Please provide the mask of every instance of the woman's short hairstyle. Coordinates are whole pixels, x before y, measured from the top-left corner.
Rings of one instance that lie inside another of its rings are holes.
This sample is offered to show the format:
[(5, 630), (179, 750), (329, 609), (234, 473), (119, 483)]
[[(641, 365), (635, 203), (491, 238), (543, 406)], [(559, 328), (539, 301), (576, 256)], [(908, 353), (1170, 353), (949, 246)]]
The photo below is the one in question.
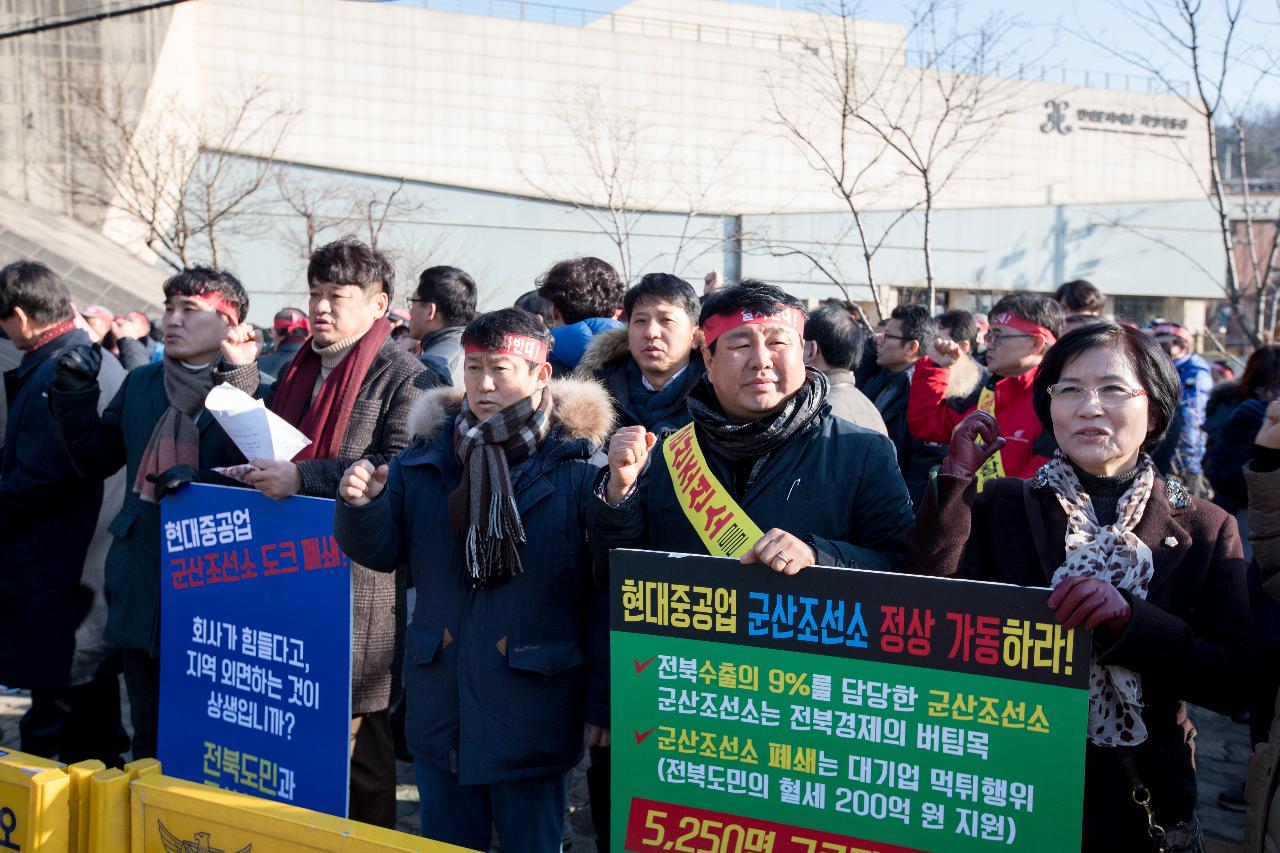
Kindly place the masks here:
[(1179, 405), (1181, 388), (1178, 375), (1170, 359), (1153, 338), (1138, 330), (1107, 321), (1103, 321), (1076, 329), (1065, 334), (1048, 350), (1040, 365), (1033, 384), (1033, 407), (1045, 429), (1052, 432), (1049, 387), (1057, 383), (1068, 364), (1086, 351), (1098, 348), (1120, 351), (1127, 358), (1147, 396), (1153, 424), (1143, 445), (1143, 450), (1150, 452), (1163, 441)]

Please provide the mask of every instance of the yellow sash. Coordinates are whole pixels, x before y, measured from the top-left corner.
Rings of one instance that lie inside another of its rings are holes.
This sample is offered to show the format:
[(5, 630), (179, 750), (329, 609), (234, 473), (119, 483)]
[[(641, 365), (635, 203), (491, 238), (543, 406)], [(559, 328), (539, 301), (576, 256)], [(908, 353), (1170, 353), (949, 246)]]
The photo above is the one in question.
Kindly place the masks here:
[[(981, 492), (988, 481), (1004, 477), (1005, 472), (1001, 457), (1001, 452), (998, 451), (988, 458), (976, 473), (977, 481), (977, 491)], [(996, 417), (994, 390), (989, 387), (983, 387), (980, 393), (977, 409)], [(977, 442), (981, 443), (980, 437)]]
[(694, 426), (690, 423), (667, 437), (663, 446), (663, 453), (679, 504), (710, 555), (738, 558), (749, 552), (764, 534), (733, 499), (713, 474), (698, 443)]

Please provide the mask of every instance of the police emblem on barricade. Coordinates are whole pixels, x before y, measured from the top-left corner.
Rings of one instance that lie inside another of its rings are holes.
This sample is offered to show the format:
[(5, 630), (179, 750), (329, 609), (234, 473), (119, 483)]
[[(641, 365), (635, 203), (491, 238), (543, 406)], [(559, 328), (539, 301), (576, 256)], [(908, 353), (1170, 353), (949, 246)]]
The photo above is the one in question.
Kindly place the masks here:
[[(190, 841), (181, 840), (168, 830), (162, 822), (157, 819), (157, 825), (160, 837), (166, 853), (225, 853), (222, 849), (212, 847), (210, 843), (211, 833), (207, 832), (194, 832), (194, 839)], [(235, 853), (252, 853), (252, 842), (240, 849)]]

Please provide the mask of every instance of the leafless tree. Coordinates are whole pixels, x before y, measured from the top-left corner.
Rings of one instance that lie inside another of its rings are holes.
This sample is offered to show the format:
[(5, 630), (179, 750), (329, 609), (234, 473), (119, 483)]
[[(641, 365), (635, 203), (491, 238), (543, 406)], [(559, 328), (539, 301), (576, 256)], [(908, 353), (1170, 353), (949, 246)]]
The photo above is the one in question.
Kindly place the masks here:
[[(709, 206), (715, 190), (722, 181), (735, 144), (730, 139), (687, 155), (657, 141), (665, 136), (638, 118), (644, 110), (628, 110), (612, 102), (597, 85), (578, 85), (568, 90), (554, 116), (572, 143), (563, 148), (520, 153), (516, 160), (524, 181), (542, 196), (567, 203), (613, 244), (618, 270), (624, 281), (631, 281), (639, 269), (664, 259), (672, 270), (688, 269), (697, 259), (723, 245), (722, 221)], [(640, 232), (646, 218), (652, 223), (660, 212), (683, 216), (677, 235)], [(670, 246), (645, 262), (637, 263), (634, 243), (639, 237), (663, 239)]]
[(1002, 14), (991, 15), (971, 30), (958, 25), (958, 9), (947, 0), (924, 0), (914, 11), (907, 37), (906, 63), (895, 69), (898, 82), (893, 86), (878, 85), (868, 90), (866, 98), (853, 103), (852, 118), (880, 139), (920, 182), (923, 235), (922, 246), (929, 311), (936, 308), (936, 284), (933, 263), (933, 213), (940, 197), (963, 168), (998, 132), (1007, 117), (1023, 107), (1024, 82), (1000, 75), (1001, 68), (1013, 67), (1011, 41), (1017, 22)]
[(296, 256), (305, 261), (324, 241), (325, 235), (351, 229), (352, 222), (354, 188), (347, 182), (326, 180), (282, 168), (275, 174), (275, 183), (280, 199), (288, 213), (280, 230), (281, 236), (295, 251)]
[[(867, 129), (861, 115), (868, 110), (879, 92), (891, 85), (888, 73), (893, 64), (883, 51), (864, 51), (857, 32), (859, 8), (844, 0), (825, 10), (819, 19), (820, 43), (814, 49), (795, 52), (790, 75), (766, 78), (774, 122), (803, 155), (810, 167), (821, 174), (850, 215), (851, 226), (844, 235), (855, 234), (861, 249), (865, 277), (879, 318), (888, 306), (875, 275), (873, 260), (894, 226), (919, 206), (911, 205), (878, 234), (873, 234), (867, 222), (866, 206), (879, 197), (896, 176), (887, 174), (882, 162), (891, 148), (881, 135)], [(835, 257), (839, 245), (825, 249), (772, 244), (766, 238), (761, 244), (761, 250), (775, 257), (802, 256), (848, 296)]]
[[(1230, 127), (1246, 105), (1229, 103), (1228, 92), (1237, 90), (1240, 76), (1259, 73), (1252, 60), (1257, 49), (1240, 41), (1240, 27), (1245, 18), (1246, 0), (1224, 0), (1209, 5), (1200, 0), (1121, 0), (1115, 4), (1146, 38), (1130, 38), (1120, 45), (1080, 25), (1078, 34), (1111, 56), (1126, 63), (1157, 81), (1162, 93), (1178, 97), (1196, 116), (1197, 131), (1207, 147), (1207, 170), (1197, 157), (1185, 156), (1215, 214), (1224, 257), (1224, 273), (1218, 278), (1236, 321), (1253, 347), (1262, 341), (1257, 317), (1246, 317), (1235, 252), (1235, 236), (1230, 217), (1230, 206), (1225, 188), (1218, 134), (1219, 123)], [(1189, 86), (1179, 78), (1185, 75)]]
[(277, 155), (298, 113), (272, 96), (262, 84), (235, 95), (194, 106), (173, 95), (158, 103), (159, 96), (150, 96), (146, 105), (136, 104), (138, 88), (122, 78), (101, 74), (93, 77), (60, 81), (69, 103), (70, 118), (64, 132), (73, 165), (47, 174), (51, 181), (79, 204), (123, 218), (145, 246), (167, 265), (177, 270), (197, 262), (220, 264), (224, 238), (256, 228), (268, 228), (254, 215), (261, 190), (272, 181)]

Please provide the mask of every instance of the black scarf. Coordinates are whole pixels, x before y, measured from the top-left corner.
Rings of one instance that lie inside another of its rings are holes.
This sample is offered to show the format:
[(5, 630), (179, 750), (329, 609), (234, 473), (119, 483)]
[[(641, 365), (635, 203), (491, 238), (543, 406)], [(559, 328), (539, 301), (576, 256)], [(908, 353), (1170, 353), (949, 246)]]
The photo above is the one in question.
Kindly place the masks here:
[(777, 413), (755, 421), (741, 422), (729, 420), (723, 411), (708, 380), (701, 380), (688, 397), (688, 408), (693, 420), (701, 429), (710, 451), (731, 462), (755, 459), (746, 482), (753, 481), (766, 464), (771, 453), (814, 422), (826, 402), (829, 386), (826, 375), (807, 367), (805, 384), (786, 400)]

